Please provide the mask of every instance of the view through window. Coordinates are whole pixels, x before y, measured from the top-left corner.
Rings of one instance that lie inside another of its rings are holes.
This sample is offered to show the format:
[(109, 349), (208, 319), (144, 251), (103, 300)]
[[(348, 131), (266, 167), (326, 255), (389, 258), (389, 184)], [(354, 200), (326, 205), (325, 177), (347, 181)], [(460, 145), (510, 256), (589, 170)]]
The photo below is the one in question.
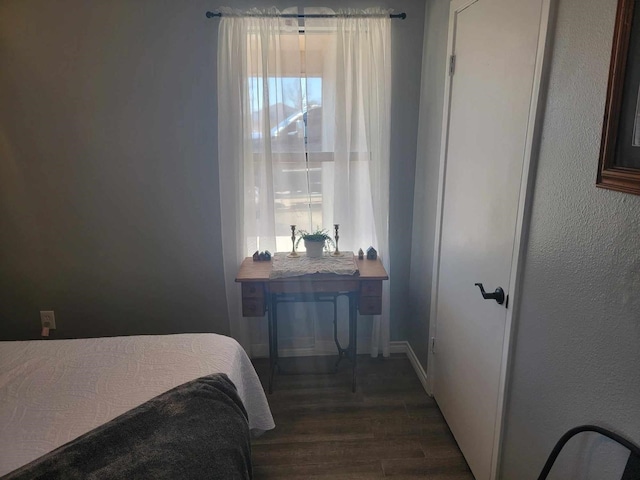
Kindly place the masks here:
[[(245, 184), (253, 183), (254, 192), (245, 189), (245, 223), (251, 232), (247, 236), (247, 254), (266, 249), (280, 251), (291, 251), (291, 224), (298, 230), (313, 231), (321, 227), (333, 235), (333, 224), (342, 222), (349, 230), (340, 229), (344, 248), (354, 248), (355, 235), (373, 237), (372, 200), (370, 182), (370, 155), (366, 137), (368, 112), (373, 106), (367, 84), (363, 77), (352, 73), (363, 67), (362, 51), (356, 48), (346, 49), (336, 46), (353, 32), (337, 31), (335, 26), (314, 26), (301, 32), (292, 28), (272, 37), (249, 34), (247, 49), (248, 74), (246, 80), (248, 106), (245, 110), (248, 120), (245, 130), (245, 141), (250, 141), (254, 161), (248, 164), (249, 171), (245, 170)], [(262, 42), (270, 42), (266, 50)]]
[[(314, 68), (320, 75), (307, 75), (304, 68), (281, 77), (268, 77), (253, 76), (248, 78), (253, 150), (255, 154), (264, 154), (265, 150), (271, 153), (272, 164), (276, 241), (277, 252), (291, 250), (291, 226), (308, 231), (332, 226), (323, 224), (323, 199), (332, 189), (333, 166), (328, 164), (333, 158), (329, 148), (330, 142), (323, 135), (323, 80), (320, 68)], [(302, 32), (298, 37), (299, 52), (289, 52), (300, 55), (300, 65), (318, 65), (322, 58), (321, 53), (315, 49), (307, 50), (305, 36)], [(260, 216), (260, 181), (256, 177), (256, 216)]]

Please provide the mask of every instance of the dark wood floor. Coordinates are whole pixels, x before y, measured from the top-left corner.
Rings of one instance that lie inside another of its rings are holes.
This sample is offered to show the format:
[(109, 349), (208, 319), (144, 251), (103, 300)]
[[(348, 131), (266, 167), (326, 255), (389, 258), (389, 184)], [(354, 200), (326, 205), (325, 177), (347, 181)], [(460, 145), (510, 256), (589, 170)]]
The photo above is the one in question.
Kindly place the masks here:
[[(293, 375), (283, 374), (276, 376), (273, 393), (268, 398), (277, 427), (252, 442), (252, 451), (255, 479), (367, 480), (391, 477), (397, 479), (474, 480), (434, 400), (427, 396), (408, 359), (403, 355), (393, 355), (387, 359), (358, 356), (358, 385), (356, 393), (351, 393), (351, 369), (348, 361), (343, 361), (337, 374), (306, 373)], [(335, 357), (281, 358), (284, 372), (310, 372), (327, 371), (335, 361)], [(268, 375), (268, 359), (258, 359), (253, 362), (265, 386)]]

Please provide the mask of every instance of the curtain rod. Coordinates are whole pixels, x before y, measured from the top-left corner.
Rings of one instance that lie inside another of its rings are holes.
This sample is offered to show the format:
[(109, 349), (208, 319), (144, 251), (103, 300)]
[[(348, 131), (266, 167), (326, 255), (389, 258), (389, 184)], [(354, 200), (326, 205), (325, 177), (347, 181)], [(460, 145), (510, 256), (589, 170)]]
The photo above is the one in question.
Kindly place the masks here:
[[(333, 18), (339, 15), (331, 14), (281, 14), (279, 15), (273, 15), (278, 17), (287, 18)], [(216, 12), (206, 11), (206, 18), (221, 17), (224, 15), (220, 12)], [(389, 17), (393, 18), (406, 19), (406, 12), (395, 14), (390, 14)], [(356, 14), (357, 15), (348, 15), (354, 17), (363, 17), (372, 16), (364, 14), (360, 15)], [(250, 14), (245, 16), (253, 17), (264, 16), (262, 15), (258, 15)]]

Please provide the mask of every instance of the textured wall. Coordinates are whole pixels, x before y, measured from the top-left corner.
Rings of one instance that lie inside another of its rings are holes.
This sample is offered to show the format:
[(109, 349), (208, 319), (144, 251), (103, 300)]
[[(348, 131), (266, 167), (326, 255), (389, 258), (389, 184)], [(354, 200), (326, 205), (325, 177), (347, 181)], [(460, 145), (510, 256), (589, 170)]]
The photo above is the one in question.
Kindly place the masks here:
[[(0, 1), (0, 238), (0, 339), (35, 338), (39, 337), (39, 309), (55, 309), (58, 322), (57, 337), (200, 331), (229, 332), (220, 257), (219, 198), (217, 173), (216, 20), (205, 19), (204, 12), (219, 5), (204, 1), (115, 0), (108, 2), (21, 0)], [(392, 30), (393, 54), (391, 208), (392, 339), (405, 339), (410, 248), (424, 9), (424, 1), (386, 0), (376, 4), (408, 12), (407, 20), (394, 20)], [(234, 7), (270, 6), (289, 7), (292, 2), (265, 0), (230, 1)], [(368, 0), (345, 1), (329, 0), (321, 5), (363, 7), (372, 5)], [(297, 5), (318, 6), (318, 1), (304, 0)]]
[[(596, 188), (595, 183), (616, 4), (616, 0), (558, 0), (545, 113), (523, 280), (507, 409), (502, 478), (524, 480), (536, 478), (555, 441), (569, 428), (586, 423), (595, 423), (610, 427), (640, 443), (640, 251), (640, 197)], [(594, 473), (593, 466), (601, 456), (595, 443), (585, 440), (576, 443), (580, 451), (569, 468), (557, 478), (606, 478)]]
[(418, 136), (415, 183), (410, 281), (410, 314), (407, 320), (408, 340), (426, 372), (428, 354), (429, 322), (431, 300), (433, 257), (435, 234), (437, 196), (443, 109), (449, 9), (449, 2), (440, 0), (429, 0), (426, 6), (420, 105), (419, 132), (424, 132)]

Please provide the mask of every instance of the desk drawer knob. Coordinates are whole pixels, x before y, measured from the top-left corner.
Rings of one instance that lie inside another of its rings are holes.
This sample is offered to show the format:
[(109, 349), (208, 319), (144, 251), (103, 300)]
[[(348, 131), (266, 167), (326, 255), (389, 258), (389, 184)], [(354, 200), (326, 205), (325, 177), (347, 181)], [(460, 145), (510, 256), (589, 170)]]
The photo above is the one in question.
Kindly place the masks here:
[(242, 304), (243, 317), (259, 317), (264, 316), (265, 312), (265, 303), (260, 299), (243, 299)]
[(245, 298), (249, 297), (250, 298), (264, 298), (264, 287), (262, 283), (246, 283), (242, 285), (242, 297)]
[(382, 281), (363, 281), (361, 285), (360, 291), (362, 296), (372, 297), (377, 296), (382, 296)]

